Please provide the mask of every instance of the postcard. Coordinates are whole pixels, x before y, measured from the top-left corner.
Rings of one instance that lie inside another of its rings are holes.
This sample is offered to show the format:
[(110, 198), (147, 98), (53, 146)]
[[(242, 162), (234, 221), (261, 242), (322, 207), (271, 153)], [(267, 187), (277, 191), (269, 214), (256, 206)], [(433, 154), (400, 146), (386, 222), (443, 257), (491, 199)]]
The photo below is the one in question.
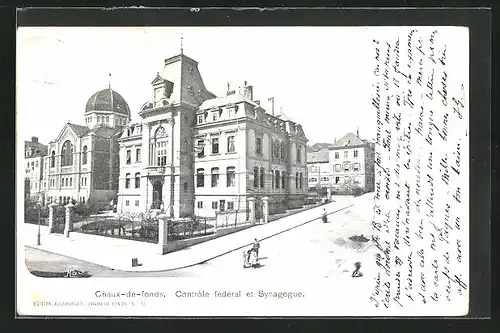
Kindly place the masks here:
[(299, 27), (19, 27), (17, 31), (17, 257), (17, 313), (26, 316), (254, 316), (464, 316), (469, 307), (469, 29), (455, 26)]

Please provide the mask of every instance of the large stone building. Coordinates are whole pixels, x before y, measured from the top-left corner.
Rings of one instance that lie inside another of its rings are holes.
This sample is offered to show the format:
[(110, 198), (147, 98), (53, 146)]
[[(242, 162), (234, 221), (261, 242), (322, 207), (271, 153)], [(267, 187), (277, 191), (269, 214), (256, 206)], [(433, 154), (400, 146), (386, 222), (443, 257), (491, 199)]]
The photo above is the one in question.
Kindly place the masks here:
[(121, 95), (109, 87), (92, 95), (86, 105), (84, 116), (85, 126), (68, 123), (63, 127), (57, 138), (48, 144), (48, 155), (43, 158), (43, 188), (47, 203), (56, 202), (64, 204), (74, 200), (83, 204), (90, 202), (97, 207), (103, 207), (116, 199), (118, 188), (119, 162), (119, 148), (117, 140), (124, 126), (130, 122), (130, 112), (128, 104)]
[(43, 157), (47, 155), (47, 146), (39, 143), (37, 137), (32, 137), (31, 141), (25, 141), (25, 161), (24, 159), (25, 167), (25, 197), (28, 199), (44, 203), (43, 174)]
[(358, 186), (366, 192), (374, 191), (374, 182), (375, 178), (374, 171), (374, 159), (375, 149), (374, 144), (359, 138), (359, 136), (352, 133), (348, 133), (340, 139), (335, 142), (329, 149), (329, 161), (331, 173), (331, 181), (333, 189), (338, 189), (347, 185)]
[(307, 141), (301, 126), (283, 115), (275, 116), (266, 112), (253, 97), (253, 88), (245, 83), (244, 87), (227, 92), (226, 96), (218, 97), (206, 89), (196, 61), (181, 53), (166, 60), (162, 73), (158, 73), (152, 82), (153, 98), (144, 104), (139, 112), (142, 122), (129, 124), (120, 138), (120, 173), (118, 203), (118, 212), (140, 212), (163, 208), (167, 213), (176, 218), (190, 215), (209, 216), (228, 211), (235, 212), (244, 220), (250, 196), (256, 199), (256, 218), (261, 214), (263, 196), (270, 197), (270, 214), (303, 205), (307, 189), (306, 147)]

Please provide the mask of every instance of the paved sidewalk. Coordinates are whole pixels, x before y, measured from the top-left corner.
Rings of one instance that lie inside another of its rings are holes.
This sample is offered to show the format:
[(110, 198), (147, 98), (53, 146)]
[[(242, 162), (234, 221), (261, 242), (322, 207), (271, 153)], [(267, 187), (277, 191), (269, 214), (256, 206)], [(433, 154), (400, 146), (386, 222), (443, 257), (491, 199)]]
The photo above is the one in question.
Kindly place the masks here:
[[(333, 213), (351, 206), (356, 202), (368, 200), (373, 194), (367, 194), (356, 198), (336, 198), (334, 202), (273, 221), (267, 224), (257, 225), (251, 228), (221, 237), (164, 255), (155, 254), (156, 244), (106, 237), (85, 234), (74, 232), (67, 238), (59, 234), (48, 234), (48, 228), (42, 226), (40, 247), (36, 245), (37, 225), (23, 223), (22, 228), (18, 229), (19, 240), (27, 246), (74, 258), (121, 271), (162, 271), (179, 269), (199, 264), (225, 254), (249, 246), (256, 237), (265, 247), (265, 239), (320, 218), (324, 207), (328, 213)], [(131, 258), (137, 258), (142, 265), (137, 267), (131, 267)]]

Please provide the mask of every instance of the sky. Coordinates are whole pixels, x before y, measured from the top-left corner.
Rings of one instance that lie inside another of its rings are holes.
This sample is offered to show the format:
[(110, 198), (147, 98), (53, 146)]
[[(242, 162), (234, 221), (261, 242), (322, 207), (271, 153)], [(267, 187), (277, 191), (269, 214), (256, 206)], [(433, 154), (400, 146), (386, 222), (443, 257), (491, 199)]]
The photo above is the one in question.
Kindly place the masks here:
[(17, 30), (17, 133), (20, 140), (28, 140), (33, 136), (38, 136), (40, 142), (46, 144), (57, 137), (66, 122), (84, 125), (84, 114), (86, 102), (94, 92), (107, 88), (108, 84), (125, 98), (131, 110), (133, 121), (140, 121), (138, 114), (140, 107), (152, 98), (151, 80), (162, 70), (165, 59), (180, 53), (181, 37), (184, 54), (196, 60), (206, 88), (218, 96), (224, 96), (229, 81), (232, 89), (243, 85), (245, 80), (254, 87), (254, 97), (270, 112), (267, 102), (269, 97), (275, 97), (275, 115), (282, 110), (288, 117), (302, 125), (310, 144), (321, 142), (332, 143), (348, 132), (359, 130), (361, 139), (374, 139), (376, 115), (371, 105), (371, 80), (373, 52), (371, 43), (373, 34), (370, 29), (360, 27), (129, 27), (22, 27)]

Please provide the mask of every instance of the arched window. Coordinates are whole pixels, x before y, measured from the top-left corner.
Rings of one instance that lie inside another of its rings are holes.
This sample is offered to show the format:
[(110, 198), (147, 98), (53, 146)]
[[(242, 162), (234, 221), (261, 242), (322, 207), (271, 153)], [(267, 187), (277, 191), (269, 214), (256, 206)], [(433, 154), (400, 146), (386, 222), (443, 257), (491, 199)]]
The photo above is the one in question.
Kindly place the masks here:
[(196, 179), (196, 186), (199, 187), (204, 187), (204, 170), (203, 168), (199, 168), (198, 170), (197, 168)]
[(73, 146), (69, 140), (67, 140), (63, 145), (61, 152), (61, 165), (64, 166), (68, 166), (73, 165)]
[(99, 116), (97, 116), (97, 123), (100, 123), (101, 121), (101, 117)]
[(275, 184), (277, 189), (281, 188), (280, 187), (280, 171), (276, 170), (275, 173), (275, 182), (276, 182)]
[(217, 187), (219, 182), (219, 168), (215, 167), (211, 169), (211, 186), (213, 187)]
[(140, 188), (140, 174), (139, 172), (135, 174), (135, 188)]
[(262, 188), (264, 187), (264, 183), (265, 171), (264, 167), (261, 167), (260, 170), (260, 187)]
[(82, 152), (82, 163), (83, 165), (87, 164), (87, 146), (84, 146)]
[(234, 187), (235, 185), (235, 167), (227, 167), (227, 172), (226, 176), (227, 178), (227, 187)]
[(283, 189), (285, 188), (286, 180), (286, 172), (284, 171), (282, 171), (281, 176), (282, 179), (281, 184)]
[(50, 164), (52, 169), (53, 168), (55, 167), (55, 151), (52, 151)]
[(108, 125), (109, 121), (109, 116), (105, 116), (107, 117), (105, 119), (107, 120), (105, 120)]
[(166, 165), (167, 157), (167, 135), (164, 127), (160, 126), (156, 131), (153, 139), (150, 145), (151, 156), (152, 160), (150, 161), (151, 165), (164, 166)]
[(125, 183), (125, 187), (126, 189), (130, 188), (130, 173), (128, 173), (126, 174)]

